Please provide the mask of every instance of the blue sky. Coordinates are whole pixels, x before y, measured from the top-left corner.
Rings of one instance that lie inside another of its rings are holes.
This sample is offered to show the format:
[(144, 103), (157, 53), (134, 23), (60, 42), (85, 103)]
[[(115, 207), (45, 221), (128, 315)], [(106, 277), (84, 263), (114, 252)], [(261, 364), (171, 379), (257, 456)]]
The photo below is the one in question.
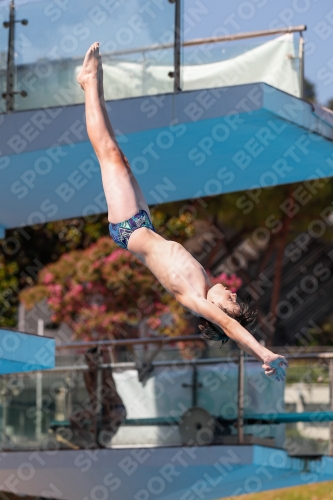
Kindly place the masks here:
[[(201, 15), (201, 20), (194, 26), (187, 26), (188, 30), (186, 38), (208, 37), (213, 35), (216, 31), (221, 34), (245, 32), (305, 24), (308, 30), (304, 32), (305, 42), (305, 76), (316, 85), (317, 97), (320, 104), (324, 104), (333, 97), (333, 0), (234, 0), (230, 1), (222, 0), (201, 0), (208, 12)], [(199, 5), (197, 0), (185, 0), (184, 9), (189, 13), (189, 9)]]
[[(112, 50), (115, 38), (123, 36), (116, 48), (136, 47), (161, 41), (172, 29), (175, 7), (166, 0), (44, 0), (18, 7), (16, 15), (20, 18), (25, 17), (29, 18), (29, 25), (25, 27), (17, 25), (16, 37), (24, 41), (17, 58), (17, 62), (29, 62), (53, 53), (53, 57), (79, 57), (83, 55), (88, 45), (97, 39), (101, 40), (102, 48)], [(183, 7), (185, 39), (208, 37), (213, 35), (253, 31), (286, 26), (305, 24), (308, 28), (305, 34), (305, 76), (316, 85), (318, 101), (324, 105), (333, 95), (333, 1), (327, 0), (183, 0)], [(139, 8), (144, 8), (143, 14), (147, 27), (134, 35), (133, 39), (126, 39), (126, 32), (120, 30), (127, 26), (130, 18)], [(0, 53), (3, 52), (4, 65), (8, 31), (0, 27)], [(2, 6), (0, 0), (0, 23), (7, 18), (8, 9)], [(94, 7), (105, 13), (105, 19), (90, 15)], [(238, 42), (238, 44), (249, 45), (267, 40), (262, 37), (255, 42), (251, 41)], [(118, 9), (112, 9), (115, 4), (121, 5)], [(172, 57), (171, 50), (168, 57)]]
[[(26, 4), (18, 5), (16, 12), (17, 19), (27, 18), (29, 22), (28, 26), (16, 25), (16, 36), (17, 64), (31, 62), (43, 57), (53, 59), (60, 58), (83, 57), (90, 44), (97, 40), (101, 42), (101, 53), (117, 50), (144, 46), (159, 42), (164, 34), (172, 36), (174, 31), (170, 29), (174, 20), (174, 6), (166, 0), (104, 0), (44, 0), (40, 1), (28, 0)], [(8, 30), (0, 29), (0, 52), (5, 50), (7, 43)], [(0, 23), (8, 18), (8, 7), (3, 5), (5, 0), (0, 0)], [(132, 21), (133, 15), (140, 13), (143, 28), (139, 27)]]

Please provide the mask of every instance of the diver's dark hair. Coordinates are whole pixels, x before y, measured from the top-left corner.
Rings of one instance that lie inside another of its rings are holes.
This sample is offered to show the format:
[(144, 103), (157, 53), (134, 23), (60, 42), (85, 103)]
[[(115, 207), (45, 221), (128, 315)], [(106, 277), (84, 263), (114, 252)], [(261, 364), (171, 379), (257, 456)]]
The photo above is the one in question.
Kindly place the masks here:
[[(229, 316), (236, 320), (243, 326), (252, 325), (256, 320), (257, 316), (257, 312), (254, 305), (251, 301), (245, 301), (238, 305), (237, 310), (235, 308), (235, 312), (225, 309), (222, 305), (218, 305), (219, 308)], [(217, 341), (221, 340), (222, 344), (221, 345), (225, 344), (230, 338), (217, 326), (211, 322), (200, 316), (198, 326), (204, 339)]]

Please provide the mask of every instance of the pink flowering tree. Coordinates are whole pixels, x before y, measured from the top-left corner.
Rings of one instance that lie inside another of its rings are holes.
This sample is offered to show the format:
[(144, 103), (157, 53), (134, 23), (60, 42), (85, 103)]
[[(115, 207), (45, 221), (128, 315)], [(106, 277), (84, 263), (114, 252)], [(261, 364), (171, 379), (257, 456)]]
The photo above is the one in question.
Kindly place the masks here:
[(222, 284), (228, 288), (231, 292), (236, 293), (238, 289), (242, 286), (242, 281), (237, 275), (233, 274), (232, 273), (229, 277), (226, 273), (220, 273), (220, 274), (216, 276), (212, 276), (210, 272), (206, 271), (213, 285), (218, 284)]
[[(165, 335), (182, 335), (191, 333), (187, 314), (171, 295), (165, 292), (152, 273), (128, 252), (116, 246), (110, 237), (103, 237), (85, 250), (76, 250), (62, 255), (58, 261), (45, 267), (40, 273), (38, 283), (22, 292), (21, 299), (27, 309), (33, 307), (36, 303), (45, 298), (53, 314), (51, 319), (57, 323), (66, 322), (73, 330), (77, 338), (88, 340), (103, 338), (137, 337), (140, 328), (144, 330), (144, 335), (150, 335), (152, 331)], [(228, 277), (225, 273), (211, 279), (213, 283), (222, 283), (235, 292), (241, 285), (241, 280), (235, 275)]]

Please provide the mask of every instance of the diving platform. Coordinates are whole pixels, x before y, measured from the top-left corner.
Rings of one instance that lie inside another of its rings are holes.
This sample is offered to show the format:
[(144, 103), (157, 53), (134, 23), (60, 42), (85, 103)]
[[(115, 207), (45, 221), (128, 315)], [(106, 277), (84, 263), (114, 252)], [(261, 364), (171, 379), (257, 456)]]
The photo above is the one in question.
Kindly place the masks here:
[(0, 329), (0, 375), (23, 372), (52, 369), (55, 365), (55, 340), (51, 338), (9, 330)]
[(333, 457), (291, 457), (283, 450), (255, 445), (241, 445), (239, 446), (218, 446), (146, 448), (67, 450), (7, 453), (3, 455), (0, 476), (1, 490), (5, 492), (16, 491), (14, 493), (46, 498), (79, 500), (86, 499), (105, 499), (122, 500), (130, 498), (134, 500), (150, 500), (156, 498), (160, 500), (211, 500), (286, 487), (301, 485), (314, 481), (318, 482), (333, 480)]
[[(276, 89), (264, 83), (251, 84), (108, 101), (107, 109), (120, 145), (130, 162), (134, 173), (150, 205), (278, 185), (331, 177), (333, 173), (333, 113)], [(99, 165), (87, 137), (83, 105), (78, 105), (17, 112), (1, 116), (1, 142), (0, 173), (1, 183), (0, 212), (0, 234), (4, 234), (5, 229), (106, 212), (107, 208), (102, 187)]]

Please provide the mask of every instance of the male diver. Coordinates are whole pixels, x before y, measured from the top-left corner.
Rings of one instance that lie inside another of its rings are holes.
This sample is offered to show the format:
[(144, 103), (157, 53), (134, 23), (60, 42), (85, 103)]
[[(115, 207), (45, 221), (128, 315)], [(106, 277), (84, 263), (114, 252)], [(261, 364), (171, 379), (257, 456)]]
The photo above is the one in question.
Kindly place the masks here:
[(149, 209), (137, 181), (132, 173), (128, 162), (118, 144), (105, 107), (103, 84), (103, 72), (98, 42), (94, 42), (88, 50), (78, 77), (78, 82), (85, 92), (85, 103), (87, 132), (100, 164), (103, 185), (107, 202), (110, 234), (114, 241), (134, 255), (153, 273), (165, 289), (174, 296), (176, 300), (195, 315), (200, 317), (200, 329), (205, 338), (225, 341), (229, 338), (236, 342), (239, 347), (262, 362), (265, 374), (278, 381), (285, 379), (285, 369), (289, 365), (284, 357), (275, 354), (259, 343), (255, 339), (243, 326), (252, 322), (254, 318), (254, 311), (246, 304), (237, 304), (236, 295), (219, 283), (213, 287), (205, 271), (198, 261), (179, 243), (166, 240), (156, 232), (151, 221)]

